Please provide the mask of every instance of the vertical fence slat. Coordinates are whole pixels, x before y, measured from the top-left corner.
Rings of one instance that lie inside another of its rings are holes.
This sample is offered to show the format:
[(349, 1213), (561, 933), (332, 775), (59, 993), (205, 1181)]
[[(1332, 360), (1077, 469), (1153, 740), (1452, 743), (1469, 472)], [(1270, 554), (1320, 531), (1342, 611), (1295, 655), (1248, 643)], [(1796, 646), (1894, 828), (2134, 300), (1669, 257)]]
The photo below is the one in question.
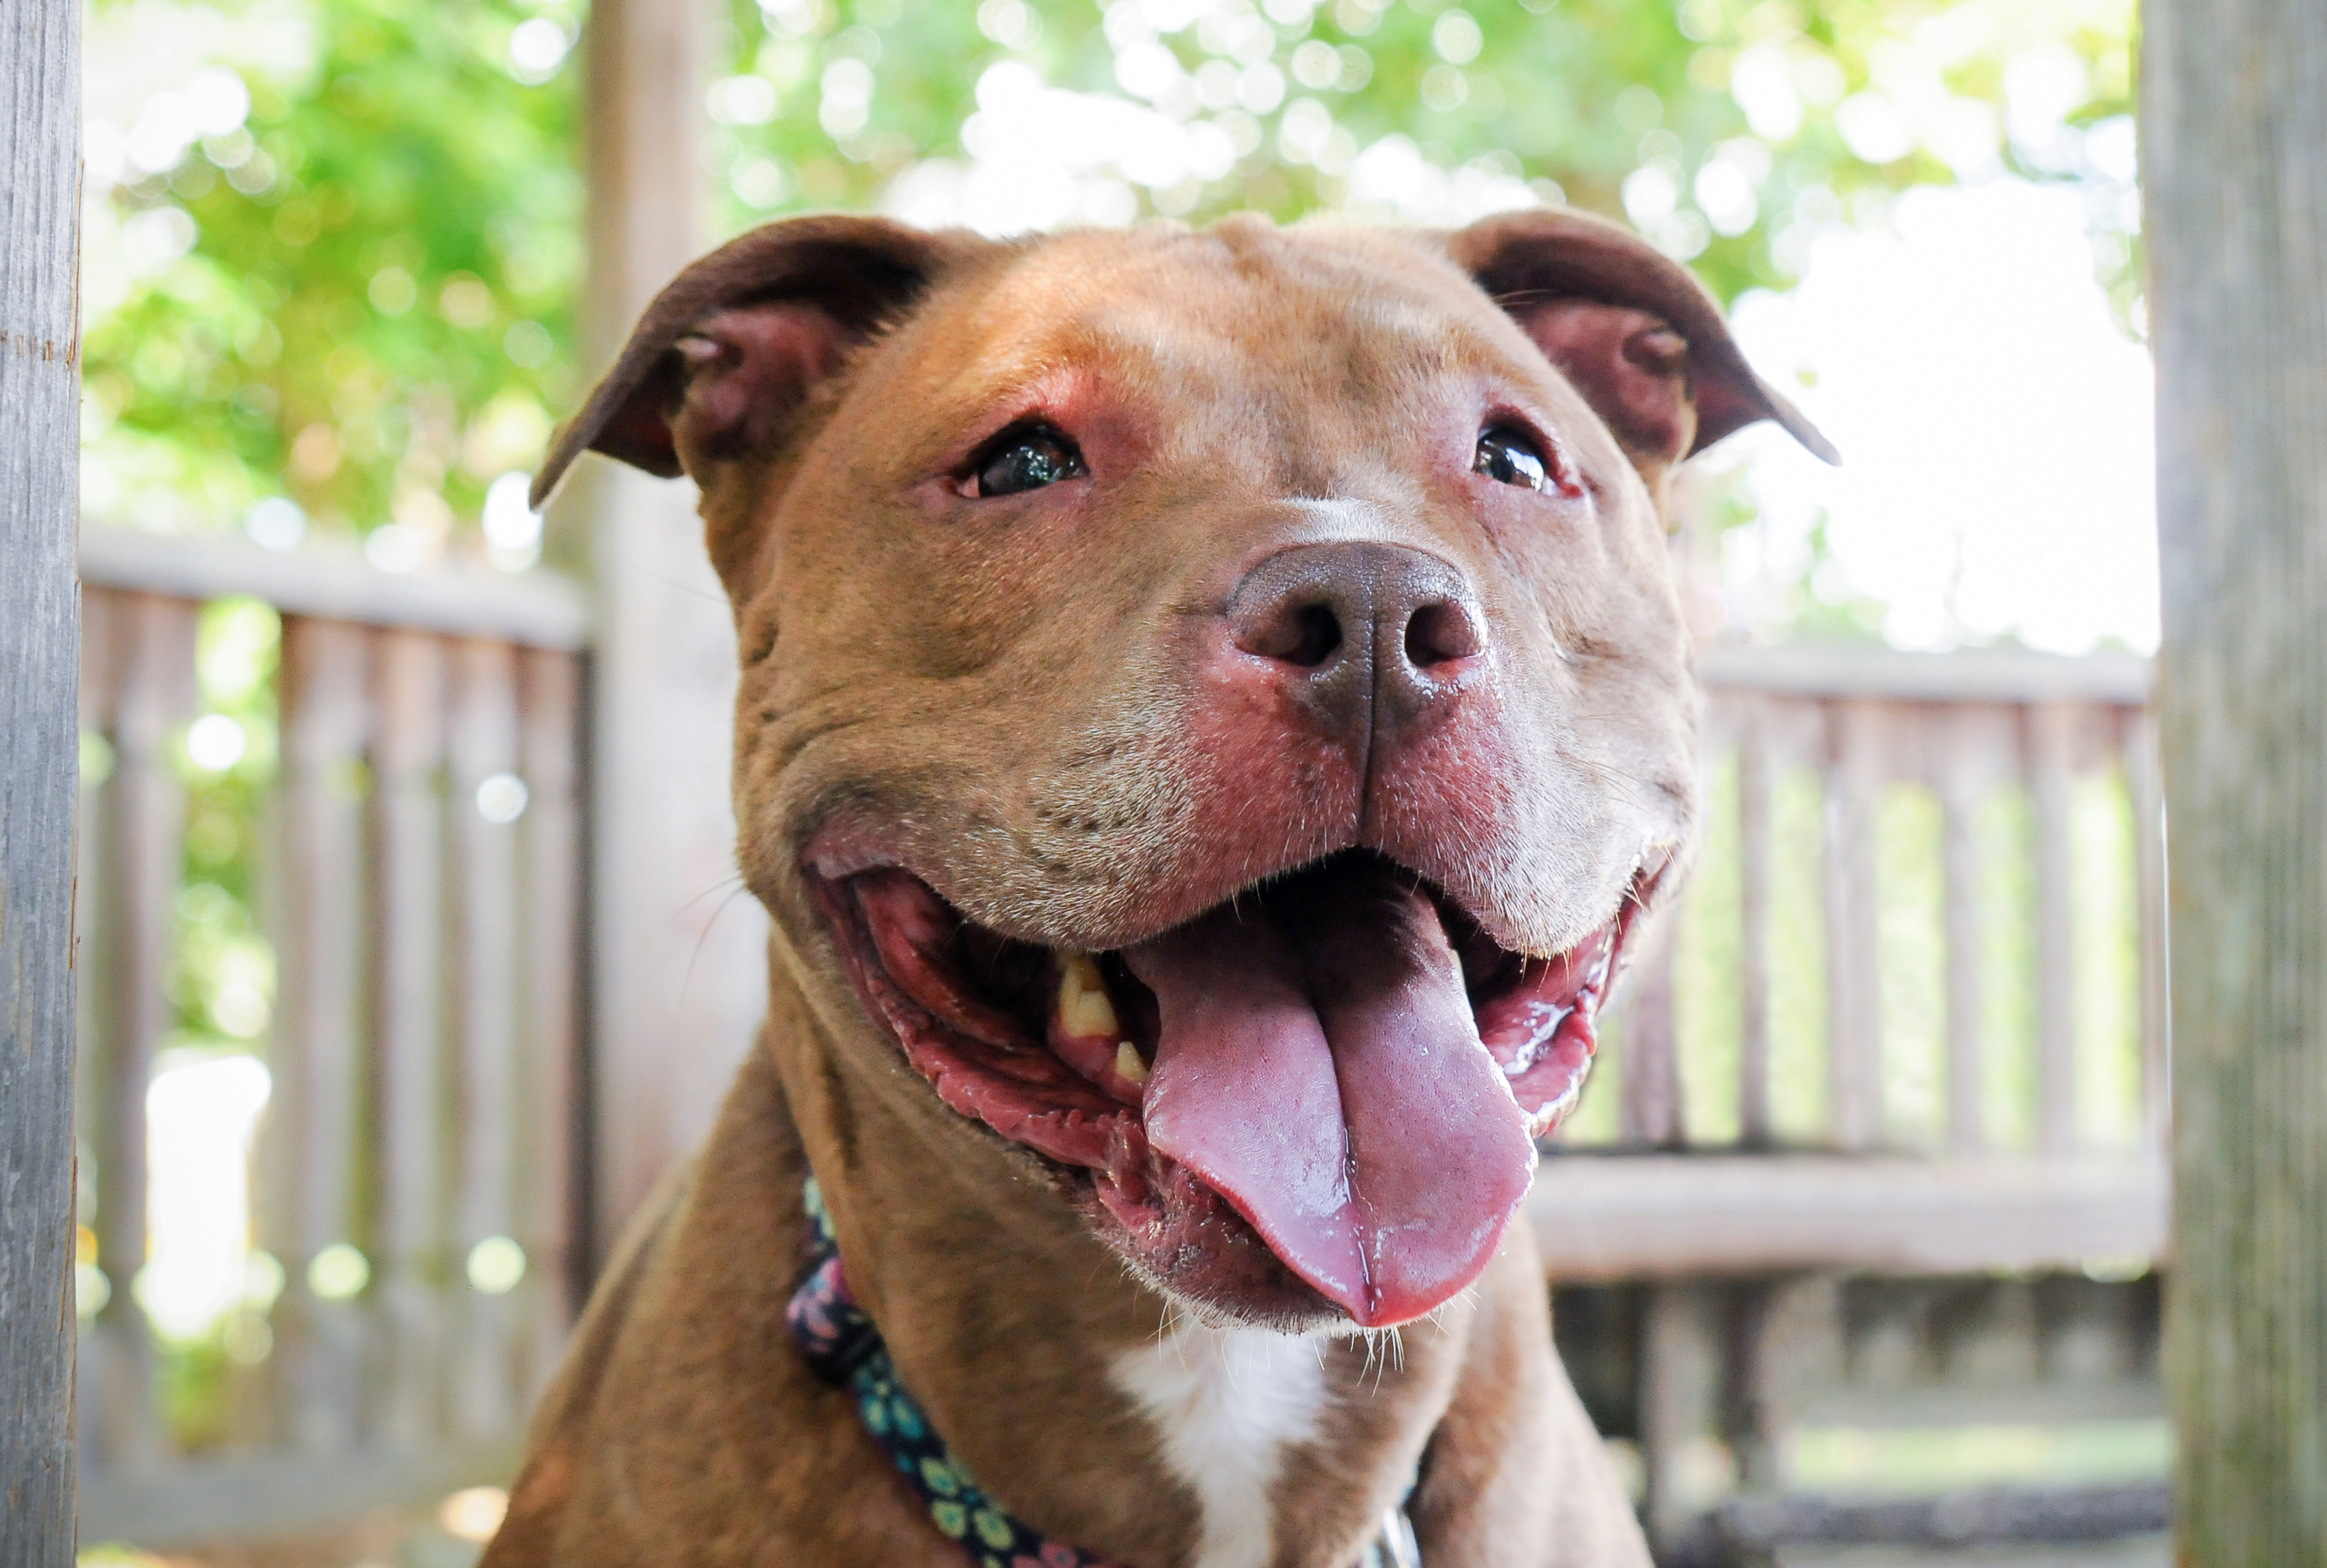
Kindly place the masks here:
[(1770, 1074), (1771, 755), (1764, 700), (1750, 698), (1739, 745), (1740, 975), (1739, 1126), (1741, 1141), (1750, 1146), (1766, 1145), (1773, 1139)]
[(1848, 1150), (1870, 1149), (1882, 1136), (1874, 809), (1879, 776), (1879, 711), (1862, 702), (1829, 705), (1825, 852), (1822, 868), (1827, 929), (1829, 1137), (1837, 1147)]
[(357, 1243), (352, 1173), (361, 1134), (359, 1092), (364, 933), (360, 769), (367, 728), (367, 634), (357, 625), (287, 616), (282, 630), (279, 700), (282, 759), (278, 956), (279, 1024), (275, 1036), (276, 1108), (270, 1127), (269, 1225), (288, 1279), (276, 1315), (281, 1418), (294, 1442), (322, 1451), (343, 1448), (354, 1440), (359, 1414), (358, 1367), (364, 1337), (360, 1309), (341, 1293), (318, 1294), (314, 1260), (327, 1246)]
[(2134, 829), (2138, 911), (2138, 956), (2143, 1153), (2161, 1153), (2167, 1147), (2169, 1112), (2167, 1044), (2167, 940), (2165, 919), (2165, 828), (2155, 718), (2147, 710), (2128, 710), (2122, 727), (2122, 759), (2126, 775)]
[(576, 1243), (575, 1069), (580, 1046), (576, 1013), (580, 935), (577, 764), (578, 660), (571, 655), (534, 650), (524, 658), (520, 722), (521, 768), (530, 795), (520, 837), (525, 917), (523, 1117), (521, 1241), (527, 1251), (528, 1361), (523, 1387), (528, 1396), (539, 1392), (554, 1371), (583, 1289)]
[(2069, 1153), (2076, 1141), (2071, 832), (2072, 747), (2077, 714), (2063, 704), (2039, 704), (2028, 713), (2029, 770), (2035, 838), (2037, 1049), (2037, 1141), (2042, 1153)]
[(1677, 1145), (1685, 1135), (1680, 1109), (1673, 995), (1675, 944), (1681, 911), (1677, 900), (1654, 917), (1643, 938), (1621, 1015), (1620, 1136), (1628, 1143), (1660, 1148)]
[[(454, 882), (452, 933), (458, 1083), (458, 1171), (454, 1213), (455, 1268), (481, 1243), (507, 1237), (512, 1226), (516, 1069), (517, 886), (514, 768), (517, 761), (516, 663), (508, 644), (471, 639), (451, 645), (453, 679), (448, 737), (450, 843), (462, 872)], [(465, 1437), (486, 1437), (509, 1430), (515, 1415), (510, 1301), (455, 1278), (454, 1293), (463, 1303), (453, 1390), (455, 1428)]]
[(1980, 1017), (1978, 853), (1972, 825), (1978, 788), (1965, 752), (1977, 742), (1971, 726), (1958, 722), (1951, 734), (1950, 758), (1937, 769), (1942, 822), (1945, 1044), (1945, 1089), (1949, 1148), (1958, 1154), (1976, 1153), (1986, 1147)]
[(108, 1458), (126, 1468), (157, 1462), (169, 1448), (154, 1401), (150, 1330), (131, 1287), (146, 1257), (148, 1163), (145, 1101), (155, 1052), (173, 1022), (168, 984), (173, 960), (175, 897), (181, 877), (186, 800), (170, 748), (192, 711), (196, 607), (192, 602), (143, 593), (124, 595), (115, 635), (122, 668), (116, 696), (107, 922), (112, 930), (118, 980), (104, 1033), (102, 1119), (91, 1142), (98, 1163), (98, 1255), (111, 1291), (97, 1326), (104, 1338), (106, 1385), (99, 1392)]
[(1715, 1292), (1700, 1282), (1656, 1282), (1644, 1287), (1637, 1414), (1645, 1486), (1640, 1511), (1650, 1539), (1661, 1548), (1670, 1545), (1692, 1520), (1690, 1462), (1718, 1429), (1721, 1418), (1723, 1346), (1715, 1318)]
[[(99, 1218), (92, 1201), (98, 1175), (97, 1148), (107, 1121), (108, 1024), (119, 978), (105, 895), (113, 853), (114, 777), (109, 764), (101, 774), (83, 768), (79, 782), (75, 893), (73, 901), (77, 1052), (75, 1122), (79, 1157), (75, 1218), (84, 1224)], [(118, 673), (121, 609), (117, 594), (104, 590), (83, 589), (78, 726), (84, 734), (113, 742)], [(76, 1403), (79, 1449), (84, 1471), (100, 1471), (112, 1455), (103, 1392), (116, 1377), (107, 1357), (109, 1335), (83, 1317), (79, 1340)], [(94, 1303), (84, 1296), (78, 1310), (89, 1314)]]
[(379, 711), (373, 749), (378, 888), (372, 913), (376, 940), (374, 1017), (379, 1050), (380, 1123), (379, 1240), (383, 1270), (381, 1303), (389, 1338), (383, 1435), (393, 1445), (419, 1447), (443, 1432), (443, 1302), (449, 1269), (445, 1224), (440, 960), (444, 848), (442, 823), (444, 681), (441, 640), (424, 632), (382, 632), (376, 646)]

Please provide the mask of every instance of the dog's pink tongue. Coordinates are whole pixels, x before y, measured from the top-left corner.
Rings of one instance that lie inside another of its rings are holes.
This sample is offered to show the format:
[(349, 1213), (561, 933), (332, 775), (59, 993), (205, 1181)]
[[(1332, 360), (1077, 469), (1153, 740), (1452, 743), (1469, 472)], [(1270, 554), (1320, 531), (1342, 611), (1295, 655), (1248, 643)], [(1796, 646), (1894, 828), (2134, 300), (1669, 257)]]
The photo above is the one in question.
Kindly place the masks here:
[(1294, 1271), (1367, 1327), (1393, 1325), (1426, 1313), (1468, 1285), (1483, 1268), (1530, 1181), (1535, 1155), (1519, 1107), (1478, 1036), (1456, 959), (1432, 904), (1387, 872), (1365, 868), (1322, 875), (1262, 909), (1222, 910), (1123, 955), (1160, 1003), (1161, 1034), (1143, 1111), (1149, 1141), (1221, 1193)]

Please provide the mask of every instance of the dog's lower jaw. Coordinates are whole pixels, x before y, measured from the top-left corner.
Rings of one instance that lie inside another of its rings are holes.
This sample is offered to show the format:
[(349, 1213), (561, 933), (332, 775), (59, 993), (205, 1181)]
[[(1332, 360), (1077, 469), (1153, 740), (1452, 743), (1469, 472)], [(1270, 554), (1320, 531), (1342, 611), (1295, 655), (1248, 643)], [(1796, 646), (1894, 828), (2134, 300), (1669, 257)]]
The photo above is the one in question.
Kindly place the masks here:
[[(1188, 1322), (1182, 1309), (1134, 1278), (1068, 1200), (1028, 1190), (1023, 1155), (949, 1111), (864, 1039), (832, 1039), (812, 1026), (771, 1040), (777, 1069), (836, 1227), (853, 1285), (880, 1326), (900, 1373), (958, 1459), (1005, 1507), (1051, 1537), (1125, 1565), (1312, 1563), (1332, 1568), (1400, 1498), (1459, 1373), (1472, 1311), (1466, 1302), (1406, 1330), (1396, 1356), (1388, 1339), (1299, 1338), (1247, 1326), (1222, 1331)], [(1248, 1402), (1240, 1374), (1262, 1364), (1308, 1415), (1293, 1423)], [(1249, 1442), (1229, 1476), (1203, 1468), (1203, 1432), (1243, 1431)], [(1206, 1378), (1201, 1357), (1225, 1355), (1237, 1379)], [(1274, 1545), (1248, 1557), (1255, 1519), (1263, 1519)], [(1169, 1370), (1126, 1377), (1133, 1365)]]
[(1472, 918), (1385, 857), (1352, 851), (1232, 894), (1198, 920), (1098, 957), (1013, 938), (967, 920), (921, 876), (892, 863), (808, 882), (864, 1013), (949, 1107), (1055, 1168), (1097, 1230), (1139, 1276), (1177, 1301), (1207, 1303), (1220, 1321), (1283, 1327), (1388, 1326), (1428, 1314), (1476, 1278), (1527, 1188), (1537, 1138), (1573, 1105), (1593, 1050), (1593, 1021), (1644, 883), (1639, 876), (1607, 923), (1558, 958), (1531, 959), (1500, 949)]

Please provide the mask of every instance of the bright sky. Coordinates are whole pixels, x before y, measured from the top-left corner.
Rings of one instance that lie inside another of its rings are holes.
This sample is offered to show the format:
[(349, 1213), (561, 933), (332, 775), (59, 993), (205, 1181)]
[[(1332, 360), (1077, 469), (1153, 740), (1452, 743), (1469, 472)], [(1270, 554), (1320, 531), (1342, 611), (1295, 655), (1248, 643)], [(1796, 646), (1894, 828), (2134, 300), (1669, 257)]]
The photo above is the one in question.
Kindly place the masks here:
[(1770, 574), (1791, 582), (1808, 558), (1808, 536), (1822, 511), (1844, 583), (1825, 584), (1884, 602), (1886, 639), (1909, 648), (1940, 648), (2010, 634), (2039, 649), (2080, 653), (2110, 638), (2144, 651), (2155, 648), (2158, 613), (2149, 355), (2117, 324), (2096, 277), (2083, 202), (2075, 189), (1999, 178), (1976, 187), (1917, 189), (1897, 203), (1890, 233), (1835, 229), (1815, 241), (1804, 282), (1788, 295), (1749, 295), (1735, 310), (1735, 330), (1750, 359), (1781, 387), (1808, 371), (1798, 399), (1845, 453), (1846, 466), (1829, 470), (1767, 427), (1741, 435), (1708, 461), (1718, 466), (1747, 464), (1764, 521), (1734, 537), (1724, 569), (1732, 599), (1750, 623)]
[(159, 1331), (177, 1337), (196, 1337), (246, 1297), (250, 1239), (248, 1170), (252, 1142), (272, 1084), (266, 1069), (251, 1056), (190, 1056), (164, 1065), (152, 1080), (147, 1096), (151, 1259), (137, 1275), (136, 1293)]

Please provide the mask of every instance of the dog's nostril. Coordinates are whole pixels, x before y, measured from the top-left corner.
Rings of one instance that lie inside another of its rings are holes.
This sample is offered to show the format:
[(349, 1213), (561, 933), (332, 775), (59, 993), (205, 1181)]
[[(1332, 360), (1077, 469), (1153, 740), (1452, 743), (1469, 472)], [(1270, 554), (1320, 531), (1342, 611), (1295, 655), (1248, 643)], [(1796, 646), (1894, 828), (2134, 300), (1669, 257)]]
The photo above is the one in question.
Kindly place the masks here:
[(1405, 655), (1411, 666), (1423, 669), (1477, 655), (1483, 645), (1473, 620), (1460, 604), (1443, 602), (1422, 605), (1411, 615), (1405, 631)]
[(1238, 647), (1248, 653), (1312, 670), (1326, 663), (1341, 646), (1345, 637), (1340, 619), (1330, 603), (1313, 601), (1306, 603), (1280, 603), (1257, 621), (1244, 625), (1236, 639)]
[(1340, 647), (1344, 638), (1340, 622), (1332, 607), (1316, 603), (1299, 610), (1292, 619), (1290, 647), (1277, 657), (1302, 667), (1314, 667), (1324, 663)]

